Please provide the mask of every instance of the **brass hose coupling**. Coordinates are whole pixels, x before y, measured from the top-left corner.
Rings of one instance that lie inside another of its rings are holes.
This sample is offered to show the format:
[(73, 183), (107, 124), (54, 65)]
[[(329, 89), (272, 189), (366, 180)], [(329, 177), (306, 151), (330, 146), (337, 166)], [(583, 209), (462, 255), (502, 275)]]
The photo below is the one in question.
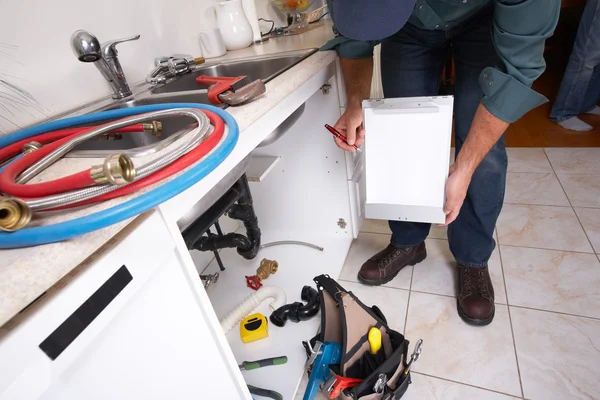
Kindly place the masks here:
[(32, 217), (32, 213), (28, 205), (23, 200), (16, 198), (12, 198), (0, 196), (0, 230), (10, 232), (18, 230), (26, 226), (30, 221)]
[(256, 272), (256, 276), (261, 280), (267, 279), (271, 274), (275, 274), (277, 272), (278, 268), (278, 262), (273, 260), (269, 260), (265, 258), (260, 262), (260, 266), (258, 268)]
[(22, 146), (22, 153), (24, 154), (28, 154), (43, 147), (43, 145), (41, 143), (34, 141), (27, 143)]
[(91, 179), (100, 184), (109, 183), (116, 185), (121, 185), (127, 183), (132, 182), (136, 176), (136, 172), (134, 164), (130, 157), (124, 154), (116, 154), (107, 157), (102, 165), (98, 165), (92, 166), (90, 173)]
[(151, 132), (153, 136), (161, 136), (162, 130), (162, 123), (159, 121), (152, 121), (152, 123), (143, 123), (143, 130), (146, 132)]

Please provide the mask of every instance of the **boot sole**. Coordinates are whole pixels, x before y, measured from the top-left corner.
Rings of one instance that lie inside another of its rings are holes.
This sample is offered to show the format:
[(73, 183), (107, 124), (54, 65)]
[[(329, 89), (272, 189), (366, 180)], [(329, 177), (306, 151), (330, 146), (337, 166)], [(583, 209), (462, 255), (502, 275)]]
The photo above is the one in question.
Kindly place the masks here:
[(383, 285), (389, 282), (395, 278), (406, 266), (414, 266), (421, 262), (425, 260), (427, 256), (427, 251), (425, 250), (424, 252), (417, 256), (410, 262), (401, 267), (396, 273), (387, 277), (382, 280), (376, 281), (368, 280), (363, 278), (359, 275), (357, 275), (358, 280), (362, 283), (366, 285), (373, 286), (378, 286)]
[(490, 324), (494, 318), (495, 314), (495, 306), (491, 316), (486, 319), (479, 319), (468, 317), (464, 312), (460, 306), (457, 298), (457, 310), (460, 317), (468, 324), (476, 326), (486, 326)]

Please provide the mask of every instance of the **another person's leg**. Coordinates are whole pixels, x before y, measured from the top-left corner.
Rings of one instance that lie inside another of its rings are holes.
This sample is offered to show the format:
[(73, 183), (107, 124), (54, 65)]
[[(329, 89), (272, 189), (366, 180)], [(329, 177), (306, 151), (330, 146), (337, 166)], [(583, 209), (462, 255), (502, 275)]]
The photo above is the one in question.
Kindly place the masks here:
[[(494, 316), (494, 293), (487, 266), (488, 261), (495, 246), (493, 236), (495, 225), (503, 204), (507, 166), (507, 157), (503, 136), (485, 157), (473, 175), (464, 203), (457, 218), (448, 228), (448, 237), (451, 251), (458, 263), (458, 290), (457, 305), (460, 316), (467, 322), (478, 325), (485, 325), (491, 322)], [(453, 41), (456, 75), (455, 102), (455, 135), (456, 155), (460, 152), (469, 132), (473, 118), (483, 96), (483, 92), (479, 83), (479, 76), (484, 68), (497, 65), (499, 59), (493, 45), (490, 30), (493, 19), (493, 13), (491, 9), (463, 28)]]
[(577, 115), (585, 113), (600, 115), (600, 108), (596, 105), (600, 98), (600, 0), (588, 0), (581, 18), (572, 52), (555, 102), (551, 110), (550, 119), (567, 129), (578, 131), (588, 131), (594, 128), (578, 118)]
[[(423, 30), (407, 24), (401, 31), (382, 43), (381, 54), (381, 64), (382, 80), (384, 95), (388, 98), (422, 96), (437, 95), (448, 49), (446, 35), (441, 31), (431, 31)], [(358, 275), (358, 279), (365, 284), (378, 285), (390, 282), (406, 265), (413, 265), (423, 260), (426, 256), (424, 241), (430, 231), (430, 224), (390, 221), (389, 224), (392, 231), (392, 239), (390, 245), (367, 261), (362, 267)], [(389, 185), (399, 185), (403, 183), (394, 180), (394, 172), (390, 170)]]

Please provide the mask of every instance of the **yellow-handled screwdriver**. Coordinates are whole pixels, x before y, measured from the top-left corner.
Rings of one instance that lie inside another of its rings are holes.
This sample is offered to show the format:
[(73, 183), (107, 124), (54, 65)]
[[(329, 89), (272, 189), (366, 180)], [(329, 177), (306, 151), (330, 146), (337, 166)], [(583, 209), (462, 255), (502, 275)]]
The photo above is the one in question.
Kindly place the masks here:
[(370, 351), (372, 354), (376, 354), (380, 349), (382, 344), (382, 339), (381, 332), (378, 328), (374, 327), (371, 327), (368, 333), (368, 339), (370, 347)]

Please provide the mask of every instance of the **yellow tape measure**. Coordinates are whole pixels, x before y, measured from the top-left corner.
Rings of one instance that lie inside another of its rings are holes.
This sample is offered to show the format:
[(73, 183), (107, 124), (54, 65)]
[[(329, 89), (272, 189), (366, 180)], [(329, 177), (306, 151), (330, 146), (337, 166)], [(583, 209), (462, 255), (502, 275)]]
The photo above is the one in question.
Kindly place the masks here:
[(267, 319), (263, 314), (259, 313), (255, 313), (243, 319), (240, 325), (240, 334), (242, 342), (246, 343), (262, 339), (268, 337), (268, 330)]

